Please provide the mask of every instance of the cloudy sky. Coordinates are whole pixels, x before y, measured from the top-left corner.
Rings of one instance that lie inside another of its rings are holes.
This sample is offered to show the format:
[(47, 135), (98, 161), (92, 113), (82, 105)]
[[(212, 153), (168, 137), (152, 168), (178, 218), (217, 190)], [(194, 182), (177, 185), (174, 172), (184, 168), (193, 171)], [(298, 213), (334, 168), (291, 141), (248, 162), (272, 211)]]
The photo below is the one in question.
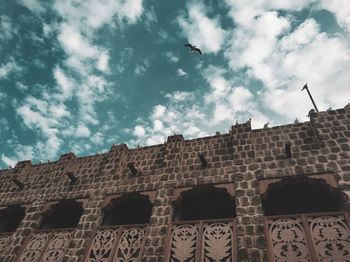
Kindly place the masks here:
[[(347, 0), (243, 0), (209, 1), (113, 0), (59, 0), (55, 1), (23, 0), (0, 0), (0, 169), (14, 164), (19, 160), (31, 159), (35, 162), (57, 159), (61, 154), (71, 151), (80, 156), (104, 152), (114, 144), (125, 143), (132, 147), (163, 143), (168, 135), (181, 133), (187, 139), (214, 134), (217, 130), (226, 133), (234, 122), (244, 122), (251, 118), (253, 128), (261, 128), (267, 121), (273, 126), (292, 122), (297, 118), (301, 121), (307, 121), (306, 115), (312, 105), (306, 94), (299, 90), (307, 82), (320, 110), (343, 107), (350, 102), (350, 7)], [(203, 55), (189, 53), (183, 45), (189, 41), (202, 49)]]

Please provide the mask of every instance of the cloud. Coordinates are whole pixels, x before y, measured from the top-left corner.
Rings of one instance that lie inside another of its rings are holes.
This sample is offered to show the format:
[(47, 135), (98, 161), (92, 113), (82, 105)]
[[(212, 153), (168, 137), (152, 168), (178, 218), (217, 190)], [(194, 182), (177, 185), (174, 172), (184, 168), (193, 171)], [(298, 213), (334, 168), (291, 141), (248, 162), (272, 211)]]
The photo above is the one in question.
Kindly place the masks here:
[(19, 0), (20, 3), (30, 10), (35, 13), (39, 13), (44, 11), (45, 9), (41, 1), (37, 0)]
[(1, 155), (1, 160), (4, 162), (6, 166), (9, 166), (14, 167), (18, 161), (29, 160), (33, 159), (34, 153), (34, 149), (32, 146), (19, 144), (12, 144), (14, 156), (12, 157), (7, 156), (4, 154)]
[[(3, 40), (8, 40), (12, 39), (13, 36), (16, 35), (18, 30), (17, 29), (13, 24), (11, 20), (8, 16), (2, 15), (0, 17), (0, 25), (1, 29), (0, 40), (5, 41)], [(1, 49), (1, 45), (0, 47)]]
[(143, 144), (148, 145), (163, 143), (167, 136), (174, 134), (183, 134), (186, 139), (205, 136), (214, 134), (217, 130), (227, 132), (228, 127), (236, 121), (241, 122), (245, 122), (251, 117), (253, 118), (252, 123), (254, 128), (262, 128), (263, 124), (268, 122), (268, 117), (259, 110), (258, 102), (251, 91), (247, 88), (243, 86), (236, 86), (234, 80), (224, 77), (227, 71), (220, 67), (210, 66), (203, 69), (202, 75), (210, 89), (203, 93), (198, 91), (192, 92), (176, 91), (164, 95), (168, 99), (166, 103), (156, 105), (147, 119), (139, 119), (140, 124), (136, 125), (133, 133), (136, 137), (130, 141), (131, 145)]
[(145, 135), (145, 131), (144, 127), (140, 125), (137, 125), (134, 127), (133, 134), (138, 137), (143, 137)]
[(320, 109), (325, 109), (331, 106), (336, 107), (342, 106), (348, 102), (348, 89), (350, 65), (350, 51), (345, 39), (340, 34), (328, 35), (321, 31), (320, 27), (314, 19), (307, 19), (300, 24), (294, 25), (294, 19), (293, 15), (281, 16), (276, 10), (288, 10), (299, 11), (314, 1), (295, 1), (291, 2), (283, 1), (254, 1), (248, 5), (246, 1), (225, 1), (229, 4), (231, 17), (237, 26), (234, 30), (232, 36), (229, 41), (230, 45), (225, 52), (225, 56), (233, 73), (244, 71), (247, 79), (258, 79), (263, 85), (259, 94), (261, 106), (278, 114), (290, 122), (296, 118), (306, 120), (306, 114), (312, 106), (307, 95), (300, 92), (301, 87), (307, 82)]
[(166, 51), (168, 52), (164, 52), (166, 53), (164, 54), (167, 59), (170, 63), (177, 63), (179, 61), (179, 57), (178, 57), (172, 52), (170, 51)]
[(2, 154), (1, 156), (1, 160), (5, 163), (6, 166), (11, 167), (9, 166), (14, 167), (15, 165), (18, 161), (17, 159), (8, 157), (6, 155)]
[(325, 9), (333, 13), (335, 16), (339, 25), (344, 28), (345, 28), (349, 35), (348, 35), (350, 38), (350, 6), (347, 0), (336, 0), (338, 1), (330, 0), (321, 0), (319, 3), (320, 8)]
[(169, 94), (167, 94), (164, 96), (174, 102), (178, 102), (189, 101), (193, 99), (194, 99), (195, 96), (193, 92), (177, 91), (174, 92)]
[(179, 68), (177, 70), (177, 75), (181, 77), (182, 76), (188, 75), (187, 74), (183, 69)]
[(75, 132), (75, 136), (80, 137), (86, 137), (90, 136), (91, 133), (89, 129), (85, 126), (81, 124), (77, 127), (77, 128)]
[(211, 19), (207, 16), (205, 6), (202, 4), (195, 2), (193, 2), (187, 5), (187, 15), (180, 15), (177, 19), (178, 24), (182, 30), (182, 32), (186, 37), (190, 43), (198, 46), (201, 50), (205, 52), (216, 53), (220, 51), (225, 41), (226, 35), (226, 31), (221, 27), (220, 23), (219, 18), (216, 17)]
[(13, 57), (11, 57), (8, 62), (0, 65), (0, 79), (8, 77), (10, 74), (14, 73), (18, 73), (22, 71), (22, 67), (17, 63)]
[(134, 74), (137, 75), (144, 75), (147, 70), (149, 66), (149, 62), (148, 59), (145, 59), (142, 64), (137, 64), (134, 70)]

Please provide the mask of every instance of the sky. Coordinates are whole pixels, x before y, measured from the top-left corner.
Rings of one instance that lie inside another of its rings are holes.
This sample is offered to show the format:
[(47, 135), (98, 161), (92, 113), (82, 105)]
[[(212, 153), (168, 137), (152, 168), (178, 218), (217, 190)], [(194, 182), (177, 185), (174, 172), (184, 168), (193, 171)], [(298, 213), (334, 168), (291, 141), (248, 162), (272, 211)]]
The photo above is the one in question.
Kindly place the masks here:
[[(108, 151), (113, 144), (126, 143), (130, 148), (164, 143), (169, 135), (182, 134), (187, 139), (213, 135), (216, 131), (227, 133), (233, 124), (246, 122), (250, 117), (253, 129), (261, 128), (267, 121), (273, 126), (308, 120), (306, 116), (312, 105), (306, 93), (300, 90), (307, 83), (319, 109), (323, 111), (329, 108), (343, 108), (350, 100), (350, 6), (346, 0), (227, 0), (223, 1), (175, 0), (171, 1), (151, 0), (0, 0), (0, 168), (7, 168), (22, 160), (31, 160), (35, 163), (57, 160), (62, 153), (73, 152), (79, 157)], [(192, 53), (184, 46), (187, 42), (201, 48), (203, 55)]]

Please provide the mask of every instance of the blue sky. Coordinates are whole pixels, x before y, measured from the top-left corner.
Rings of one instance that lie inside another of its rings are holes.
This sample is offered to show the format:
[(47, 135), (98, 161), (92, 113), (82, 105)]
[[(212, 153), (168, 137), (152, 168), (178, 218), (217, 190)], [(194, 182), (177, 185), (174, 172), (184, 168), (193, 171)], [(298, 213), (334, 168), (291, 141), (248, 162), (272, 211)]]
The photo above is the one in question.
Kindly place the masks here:
[[(186, 139), (211, 135), (218, 131), (226, 133), (234, 122), (244, 122), (251, 118), (253, 128), (261, 128), (267, 121), (273, 126), (292, 122), (297, 118), (301, 121), (307, 121), (306, 115), (312, 105), (306, 94), (299, 90), (307, 82), (320, 110), (344, 107), (350, 100), (350, 6), (346, 0), (280, 0), (171, 1), (139, 0), (60, 0), (54, 1), (20, 0), (14, 1), (0, 0), (0, 168), (5, 168), (21, 160), (31, 159), (34, 163), (57, 159), (61, 154), (71, 151), (80, 156), (108, 151), (112, 144), (126, 143), (130, 147), (143, 146), (161, 143), (171, 134), (183, 134)], [(189, 53), (183, 45), (188, 42), (196, 45), (202, 50), (203, 55)]]

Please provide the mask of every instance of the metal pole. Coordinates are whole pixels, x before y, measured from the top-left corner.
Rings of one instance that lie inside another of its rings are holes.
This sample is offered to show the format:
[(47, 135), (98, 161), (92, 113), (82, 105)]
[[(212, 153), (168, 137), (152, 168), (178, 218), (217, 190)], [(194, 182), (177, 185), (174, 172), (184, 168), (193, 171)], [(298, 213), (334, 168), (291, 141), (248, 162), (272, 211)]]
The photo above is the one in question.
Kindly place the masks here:
[(306, 83), (301, 90), (302, 92), (305, 88), (306, 89), (311, 100), (313, 104), (316, 111), (316, 112), (320, 112), (319, 111), (316, 105), (310, 92)]

